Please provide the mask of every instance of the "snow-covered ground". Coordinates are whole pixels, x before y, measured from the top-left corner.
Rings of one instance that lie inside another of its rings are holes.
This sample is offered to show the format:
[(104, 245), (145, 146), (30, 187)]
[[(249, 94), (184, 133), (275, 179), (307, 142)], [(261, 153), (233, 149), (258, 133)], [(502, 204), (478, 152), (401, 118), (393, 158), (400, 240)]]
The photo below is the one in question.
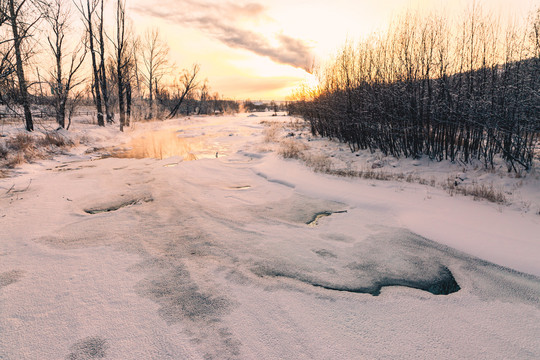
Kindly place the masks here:
[(345, 147), (325, 140), (313, 139), (300, 130), (277, 130), (273, 138), (304, 142), (306, 154), (327, 154), (335, 167), (401, 172), (436, 184), (457, 176), (464, 182), (487, 181), (506, 192), (508, 204), (496, 204), (450, 193), (440, 188), (415, 182), (371, 180), (315, 173), (298, 160), (287, 160), (278, 156), (280, 144), (266, 141), (268, 129), (261, 121), (291, 122), (289, 117), (239, 115), (227, 117), (197, 117), (137, 125), (124, 135), (115, 129), (75, 123), (68, 135), (77, 145), (67, 154), (21, 166), (11, 177), (0, 179), (0, 359), (539, 359), (540, 355), (540, 253), (539, 179), (534, 172), (518, 179), (482, 170), (426, 161), (392, 160), (376, 154), (350, 154)]

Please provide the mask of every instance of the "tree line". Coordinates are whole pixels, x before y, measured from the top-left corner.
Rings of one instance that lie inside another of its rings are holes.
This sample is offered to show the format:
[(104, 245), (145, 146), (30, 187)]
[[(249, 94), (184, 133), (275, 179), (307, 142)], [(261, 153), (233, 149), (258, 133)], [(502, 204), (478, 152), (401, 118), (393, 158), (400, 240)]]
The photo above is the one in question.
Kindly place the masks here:
[[(105, 0), (0, 0), (0, 104), (5, 106), (13, 113), (23, 113), (26, 130), (33, 131), (32, 105), (51, 108), (59, 127), (69, 128), (75, 108), (89, 99), (95, 108), (98, 125), (103, 126), (117, 122), (121, 130), (128, 126), (133, 118), (147, 119), (172, 117), (182, 113), (213, 114), (238, 110), (239, 104), (233, 101), (225, 100), (216, 92), (211, 93), (208, 81), (200, 81), (200, 68), (197, 64), (181, 71), (169, 61), (169, 48), (157, 29), (150, 29), (140, 37), (136, 35), (126, 13), (126, 0), (113, 0), (114, 15), (106, 19)], [(81, 26), (84, 30), (82, 36), (77, 31)]]
[(317, 88), (301, 88), (296, 95), (296, 101), (289, 106), (291, 112), (302, 116), (309, 121), (313, 134), (334, 138), (349, 144), (352, 151), (367, 149), (398, 157), (416, 157), (426, 155), (433, 159), (469, 162), (477, 158), (493, 168), (496, 156), (502, 157), (508, 165), (508, 170), (528, 169), (532, 166), (540, 130), (540, 8), (522, 25), (501, 26), (489, 15), (484, 15), (479, 6), (475, 6), (466, 17), (454, 23), (441, 16), (424, 18), (408, 13), (391, 25), (386, 33), (357, 43), (348, 40), (334, 59), (318, 69), (319, 84)]

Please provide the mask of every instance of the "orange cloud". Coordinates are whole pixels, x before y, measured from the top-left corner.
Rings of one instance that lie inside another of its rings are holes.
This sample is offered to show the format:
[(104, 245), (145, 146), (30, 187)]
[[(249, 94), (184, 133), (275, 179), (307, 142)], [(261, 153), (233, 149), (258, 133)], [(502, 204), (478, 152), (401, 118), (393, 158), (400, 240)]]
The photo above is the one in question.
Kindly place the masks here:
[[(277, 63), (289, 65), (309, 71), (313, 58), (311, 46), (304, 41), (281, 33), (270, 36), (242, 27), (239, 20), (248, 18), (254, 20), (268, 19), (265, 7), (258, 3), (237, 4), (230, 2), (221, 2), (217, 3), (199, 0), (164, 0), (157, 4), (141, 4), (135, 7), (134, 11), (156, 17), (177, 24), (182, 24), (199, 29), (211, 37), (232, 48), (240, 48), (268, 58)], [(182, 10), (177, 12), (173, 10), (178, 8)]]

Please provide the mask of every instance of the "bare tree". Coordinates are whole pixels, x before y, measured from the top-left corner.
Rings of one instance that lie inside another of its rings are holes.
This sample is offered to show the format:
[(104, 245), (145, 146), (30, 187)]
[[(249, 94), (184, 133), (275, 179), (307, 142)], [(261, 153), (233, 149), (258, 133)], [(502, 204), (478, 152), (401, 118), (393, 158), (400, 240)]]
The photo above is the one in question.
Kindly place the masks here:
[(200, 90), (198, 113), (197, 111), (198, 116), (199, 115), (208, 113), (208, 101), (210, 96), (209, 92), (210, 90), (209, 86), (208, 81), (206, 78)]
[(197, 78), (200, 68), (199, 64), (194, 64), (190, 70), (185, 69), (180, 77), (178, 86), (181, 94), (176, 104), (169, 113), (168, 118), (172, 118), (177, 115), (177, 113), (185, 98), (189, 95), (198, 87)]
[(104, 20), (104, 4), (105, 0), (98, 0), (100, 7), (100, 11), (97, 17), (97, 31), (96, 40), (99, 45), (99, 55), (100, 59), (99, 72), (99, 82), (101, 89), (101, 93), (103, 97), (103, 101), (105, 109), (106, 119), (107, 123), (113, 123), (114, 114), (111, 110), (110, 97), (108, 85), (108, 81), (106, 71), (106, 56), (105, 43)]
[(6, 0), (0, 0), (0, 36), (3, 38), (0, 41), (0, 102), (5, 104), (8, 100), (6, 95), (11, 92), (10, 88), (14, 82), (11, 79), (16, 70), (12, 64), (15, 62), (13, 58), (13, 40), (9, 33), (8, 27), (10, 27), (8, 22), (9, 18), (8, 3)]
[(95, 46), (94, 21), (93, 17), (99, 4), (99, 0), (86, 0), (86, 5), (83, 1), (85, 0), (79, 0), (80, 2), (75, 4), (81, 15), (86, 29), (88, 49), (91, 52), (93, 80), (92, 86), (95, 104), (97, 111), (98, 126), (105, 126), (105, 123), (103, 115), (103, 110), (100, 83), (100, 69), (97, 62), (96, 55), (97, 50)]
[[(8, 5), (7, 1), (3, 0), (1, 0), (0, 3), (0, 26), (1, 26), (6, 23), (7, 23), (8, 19)], [(0, 41), (3, 43), (5, 40)]]
[(499, 154), (507, 163), (509, 171), (518, 171), (518, 165), (525, 170), (531, 169), (540, 127), (539, 85), (539, 54), (540, 14), (529, 18), (529, 30), (511, 25), (504, 34), (492, 17), (484, 15), (475, 3), (465, 19), (454, 28), (443, 18), (418, 19), (408, 14), (399, 21), (391, 25), (387, 33), (354, 46), (347, 42), (336, 57), (319, 71), (321, 83), (316, 92), (303, 91), (289, 110), (302, 115), (311, 123), (311, 132), (348, 143), (353, 152), (361, 149), (378, 150), (387, 155), (411, 157), (426, 155), (433, 159), (468, 162), (474, 159), (482, 160), (486, 166), (494, 166), (494, 157)]
[[(25, 126), (27, 131), (33, 131), (34, 129), (32, 116), (30, 106), (30, 100), (28, 91), (29, 87), (25, 74), (25, 57), (23, 47), (24, 43), (31, 35), (31, 31), (41, 18), (42, 13), (40, 8), (42, 4), (37, 0), (4, 0), (7, 1), (0, 6), (1, 16), (3, 22), (10, 23), (12, 39), (16, 65), (15, 69), (18, 81), (19, 99), (24, 111), (25, 121)], [(25, 19), (30, 14), (34, 14), (33, 19)]]
[[(126, 99), (127, 91), (131, 87), (128, 85), (129, 79), (129, 67), (131, 62), (133, 51), (129, 49), (129, 43), (127, 38), (126, 29), (125, 4), (125, 0), (117, 0), (116, 7), (116, 40), (113, 44), (115, 48), (116, 77), (117, 83), (118, 99), (120, 122), (120, 130), (123, 131), (125, 126), (129, 125), (127, 121)], [(127, 101), (130, 103), (130, 99)]]
[(141, 74), (148, 90), (149, 104), (149, 119), (154, 116), (153, 107), (154, 109), (154, 95), (159, 92), (158, 83), (165, 74), (168, 62), (169, 46), (160, 39), (159, 31), (155, 27), (154, 29), (147, 31), (141, 44), (141, 48), (143, 65)]
[[(13, 47), (6, 43), (0, 45), (0, 82), (4, 81), (14, 73), (16, 69), (12, 66), (13, 58)], [(0, 101), (1, 99), (1, 91), (0, 93)]]
[(135, 42), (131, 43), (131, 49), (127, 60), (125, 64), (124, 73), (125, 92), (126, 100), (126, 113), (125, 126), (129, 127), (131, 122), (132, 116), (133, 92), (133, 88), (137, 89), (137, 74), (136, 61), (135, 56), (137, 43)]
[(57, 123), (65, 129), (66, 106), (72, 89), (84, 81), (74, 77), (82, 65), (86, 55), (86, 47), (82, 44), (71, 50), (71, 54), (66, 69), (65, 58), (66, 47), (65, 40), (66, 34), (69, 26), (68, 22), (70, 18), (70, 10), (63, 0), (54, 0), (50, 6), (48, 15), (46, 19), (49, 24), (51, 29), (51, 33), (47, 38), (48, 43), (56, 63), (54, 69), (50, 72), (51, 78), (50, 84), (53, 97)]
[(532, 44), (532, 53), (535, 58), (540, 59), (540, 5), (536, 10), (531, 20), (531, 33), (530, 37)]
[[(132, 81), (136, 91), (132, 91), (132, 95), (138, 96), (142, 100), (142, 84), (141, 76), (142, 78), (141, 72), (139, 68), (140, 64), (141, 40), (140, 36), (136, 36), (133, 42), (132, 52), (133, 51), (131, 64), (130, 66), (132, 69)], [(132, 88), (133, 90), (133, 85)]]
[(67, 102), (66, 107), (67, 121), (66, 130), (69, 130), (70, 127), (72, 122), (72, 117), (75, 113), (77, 108), (80, 104), (82, 102), (83, 96), (85, 92), (84, 90), (80, 90), (78, 91), (74, 91), (73, 95), (71, 95)]
[(0, 33), (3, 38), (0, 41), (0, 79), (4, 79), (8, 76), (15, 71), (10, 65), (10, 59), (12, 51), (12, 44), (11, 46), (12, 39), (10, 39), (7, 31), (8, 19), (8, 2), (4, 0), (0, 0)]

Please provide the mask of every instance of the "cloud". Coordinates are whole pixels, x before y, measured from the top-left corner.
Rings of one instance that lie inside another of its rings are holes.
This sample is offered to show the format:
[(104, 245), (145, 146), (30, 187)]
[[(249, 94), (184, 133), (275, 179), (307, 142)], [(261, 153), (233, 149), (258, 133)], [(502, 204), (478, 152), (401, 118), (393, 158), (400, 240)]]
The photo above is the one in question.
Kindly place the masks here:
[(164, 0), (157, 4), (141, 3), (134, 7), (134, 11), (166, 20), (173, 23), (178, 23), (197, 28), (231, 48), (243, 49), (268, 58), (275, 62), (289, 65), (309, 71), (312, 60), (312, 48), (305, 41), (280, 33), (275, 34), (270, 38), (264, 34), (243, 27), (239, 24), (244, 20), (249, 20), (254, 22), (271, 20), (266, 13), (266, 8), (257, 2), (243, 3), (235, 3), (227, 1), (212, 2), (201, 0)]

